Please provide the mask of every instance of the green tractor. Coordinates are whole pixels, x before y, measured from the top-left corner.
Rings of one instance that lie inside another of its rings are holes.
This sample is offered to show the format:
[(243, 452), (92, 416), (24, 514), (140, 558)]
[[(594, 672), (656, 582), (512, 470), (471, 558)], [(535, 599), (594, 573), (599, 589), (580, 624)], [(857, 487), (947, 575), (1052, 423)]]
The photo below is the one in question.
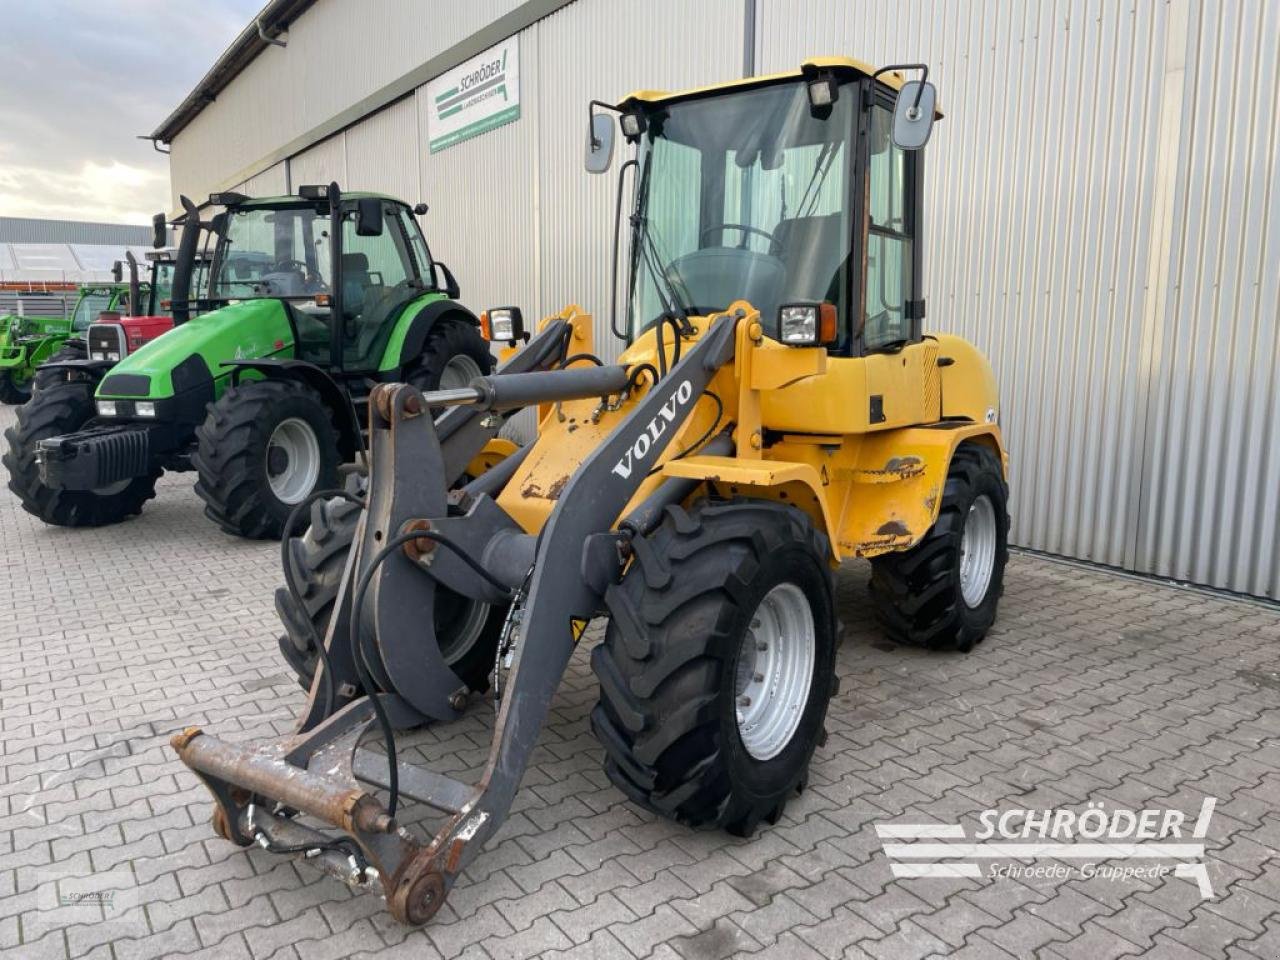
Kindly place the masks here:
[[(209, 202), (226, 208), (206, 223), (193, 203), (184, 197), (183, 231), (173, 285), (174, 328), (116, 363), (92, 358), (59, 363), (60, 383), (40, 390), (7, 432), (9, 485), (28, 511), (50, 525), (99, 527), (139, 514), (163, 470), (194, 470), (206, 515), (228, 533), (250, 538), (278, 538), (291, 509), (314, 491), (338, 487), (340, 465), (359, 460), (364, 450), (368, 393), (381, 381), (407, 381), (426, 391), (463, 385), (490, 372), (493, 362), (475, 316), (457, 302), (458, 286), (447, 266), (433, 259), (413, 214), (426, 212), (384, 195), (342, 192), (335, 184), (301, 187), (297, 196), (252, 199), (235, 193), (212, 194)], [(201, 235), (209, 258), (207, 297), (189, 299), (190, 281)]]
[(84, 356), (84, 342), (81, 338), (94, 319), (102, 312), (129, 312), (130, 288), (118, 282), (110, 284), (90, 284), (79, 287), (77, 302), (70, 315), (63, 317), (35, 317), (12, 314), (0, 317), (0, 402), (8, 404), (23, 404), (30, 399), (37, 377), (37, 368), (46, 361), (71, 359), (76, 348), (67, 344), (79, 344), (79, 349), (73, 356)]

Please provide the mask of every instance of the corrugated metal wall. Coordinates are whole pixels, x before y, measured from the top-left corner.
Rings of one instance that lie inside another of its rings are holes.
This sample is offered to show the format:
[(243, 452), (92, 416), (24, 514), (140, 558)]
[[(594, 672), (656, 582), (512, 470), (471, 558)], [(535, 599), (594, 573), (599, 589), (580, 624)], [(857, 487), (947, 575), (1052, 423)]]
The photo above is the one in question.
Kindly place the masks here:
[[(929, 146), (926, 276), (930, 327), (965, 334), (989, 354), (1001, 381), (1003, 422), (1014, 459), (1014, 541), (1044, 551), (1280, 599), (1280, 392), (1275, 385), (1280, 347), (1280, 169), (1280, 6), (1260, 0), (1114, 4), (1106, 0), (1053, 0), (1015, 5), (996, 0), (862, 0), (756, 0), (755, 63), (759, 73), (794, 67), (806, 56), (836, 52), (878, 63), (927, 60), (947, 114)], [(423, 89), (289, 160), (289, 185), (337, 179), (349, 189), (382, 189), (432, 205), (424, 223), (433, 251), (457, 273), (467, 302), (478, 308), (512, 302), (539, 316), (575, 300), (596, 314), (602, 355), (617, 355), (607, 336), (609, 259), (616, 174), (591, 178), (581, 170), (586, 103), (643, 87), (681, 88), (735, 76), (741, 72), (745, 1), (624, 3), (578, 0), (521, 32), (521, 119), (435, 155), (427, 151)], [(219, 98), (220, 124), (264, 113), (243, 103), (271, 89), (306, 118), (244, 134), (252, 149), (183, 133), (174, 147), (174, 177), (223, 178), (255, 150), (260, 157), (355, 98), (330, 92), (307, 102), (309, 83), (365, 91), (362, 77), (288, 78), (260, 62), (284, 57), (271, 49)], [(379, 23), (386, 34), (412, 34), (422, 17), (408, 0), (388, 1), (351, 22), (328, 0), (295, 24), (292, 50), (320, 50), (321, 33)], [(492, 0), (447, 36), (454, 42), (516, 4)], [(434, 39), (426, 47), (400, 46), (396, 69), (409, 69), (445, 47)], [(182, 158), (204, 149), (199, 171)]]
[(930, 327), (967, 335), (991, 356), (1001, 384), (1003, 421), (1013, 458), (1014, 541), (1036, 549), (1274, 598), (1280, 597), (1280, 393), (1276, 391), (1280, 250), (1280, 181), (1277, 177), (1280, 7), (1262, 0), (1115, 4), (1106, 0), (1070, 0), (1012, 5), (1001, 2), (758, 0), (759, 72), (787, 68), (813, 53), (835, 51), (878, 63), (928, 61), (946, 113), (928, 147), (926, 265)]

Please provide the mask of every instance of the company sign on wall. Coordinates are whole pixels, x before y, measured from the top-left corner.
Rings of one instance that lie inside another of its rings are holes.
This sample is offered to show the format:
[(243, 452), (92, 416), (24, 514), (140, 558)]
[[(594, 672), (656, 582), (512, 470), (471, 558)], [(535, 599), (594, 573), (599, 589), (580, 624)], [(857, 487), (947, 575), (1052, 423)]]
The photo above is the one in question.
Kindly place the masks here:
[(519, 38), (514, 36), (427, 83), (429, 151), (436, 152), (519, 118)]

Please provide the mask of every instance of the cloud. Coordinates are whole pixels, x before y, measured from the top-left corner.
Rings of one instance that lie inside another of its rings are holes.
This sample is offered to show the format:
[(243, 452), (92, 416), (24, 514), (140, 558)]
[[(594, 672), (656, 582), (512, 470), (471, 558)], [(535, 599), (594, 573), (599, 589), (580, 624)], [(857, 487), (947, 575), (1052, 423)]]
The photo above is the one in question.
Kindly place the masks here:
[(0, 111), (0, 214), (144, 224), (155, 211), (169, 207), (168, 159), (136, 136), (152, 132), (193, 87), (240, 30), (257, 14), (263, 0), (205, 0), (199, 4), (166, 0), (50, 0), (18, 4), (5, 0), (0, 32), (0, 62), (5, 65)]

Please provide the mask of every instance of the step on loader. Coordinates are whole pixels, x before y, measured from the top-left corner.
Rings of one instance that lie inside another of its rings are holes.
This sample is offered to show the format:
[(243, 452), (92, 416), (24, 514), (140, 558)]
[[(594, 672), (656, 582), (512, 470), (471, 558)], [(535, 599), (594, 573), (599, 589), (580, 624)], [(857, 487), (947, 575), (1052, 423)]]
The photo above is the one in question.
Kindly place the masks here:
[[(921, 152), (937, 113), (933, 86), (904, 76), (921, 65), (879, 69), (833, 57), (805, 62), (798, 71), (682, 93), (640, 92), (590, 115), (587, 169), (603, 173), (612, 155), (614, 120), (638, 154), (619, 170), (619, 211), (626, 177), (635, 172), (626, 314), (612, 325), (628, 346), (613, 365), (592, 355), (592, 319), (573, 308), (542, 322), (527, 342), (519, 309), (490, 309), (483, 327), (509, 348), (500, 370), (453, 389), (423, 392), (410, 384), (379, 384), (369, 403), (370, 467), (367, 496), (342, 513), (317, 503), (316, 527), (286, 554), (285, 643), (310, 692), (294, 735), (258, 742), (228, 742), (191, 727), (172, 738), (175, 750), (215, 796), (214, 829), (228, 841), (301, 856), (348, 884), (380, 894), (400, 922), (425, 923), (507, 815), (570, 659), (593, 617), (609, 618), (604, 640), (590, 652), (600, 698), (590, 716), (610, 780), (634, 803), (683, 823), (749, 835), (803, 788), (836, 683), (833, 572), (846, 557), (870, 558), (875, 609), (891, 638), (936, 649), (966, 652), (986, 634), (995, 617), (1007, 553), (1006, 469), (995, 380), (982, 354), (957, 336), (924, 334), (920, 276)], [(497, 706), (492, 745), (482, 774), (470, 783), (401, 759), (396, 732), (484, 708), (469, 692), (492, 685)], [(530, 406), (539, 411), (536, 440), (478, 468), (503, 417)], [(440, 820), (423, 833), (413, 816), (425, 807)], [(464, 611), (451, 619), (437, 616), (444, 602)]]

